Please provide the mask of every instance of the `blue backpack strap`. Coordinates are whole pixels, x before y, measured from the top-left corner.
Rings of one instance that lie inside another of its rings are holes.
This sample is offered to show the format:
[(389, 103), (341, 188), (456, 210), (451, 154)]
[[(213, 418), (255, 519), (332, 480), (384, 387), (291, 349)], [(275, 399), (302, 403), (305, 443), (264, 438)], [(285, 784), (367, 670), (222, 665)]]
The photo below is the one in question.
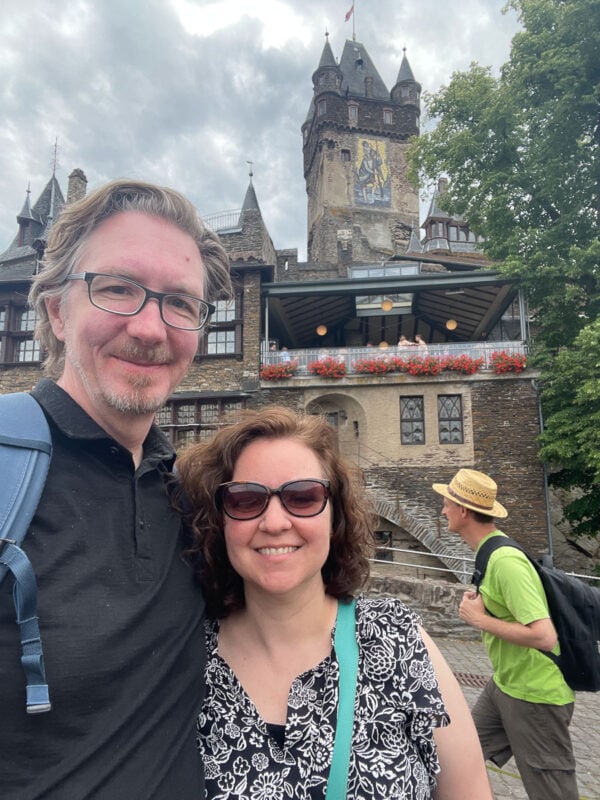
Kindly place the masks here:
[(26, 708), (28, 713), (38, 713), (50, 710), (49, 689), (46, 681), (37, 610), (37, 585), (32, 566), (24, 551), (11, 540), (3, 539), (4, 546), (0, 554), (0, 563), (14, 574), (13, 599), (21, 635), (22, 654), (21, 661), (26, 677)]
[(43, 489), (49, 468), (51, 453), (51, 436), (47, 421), (39, 404), (27, 393), (0, 395), (0, 473), (3, 477), (0, 483), (0, 584), (10, 570), (14, 577), (13, 597), (17, 619), (21, 634), (22, 655), (21, 660), (27, 683), (27, 713), (38, 713), (50, 710), (49, 693), (46, 680), (37, 612), (37, 586), (34, 572), (27, 556), (20, 546), (25, 537)]

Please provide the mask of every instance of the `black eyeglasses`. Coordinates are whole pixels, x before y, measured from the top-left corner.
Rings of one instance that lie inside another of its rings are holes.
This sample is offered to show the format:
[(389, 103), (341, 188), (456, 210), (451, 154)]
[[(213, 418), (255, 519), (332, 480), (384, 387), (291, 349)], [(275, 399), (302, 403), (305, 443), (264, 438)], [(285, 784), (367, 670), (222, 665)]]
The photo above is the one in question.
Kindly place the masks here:
[(97, 308), (115, 314), (126, 316), (133, 316), (139, 313), (150, 298), (157, 299), (161, 318), (166, 325), (183, 330), (199, 330), (204, 327), (215, 310), (215, 306), (198, 297), (179, 293), (168, 293), (152, 291), (135, 281), (121, 276), (101, 273), (85, 272), (68, 274), (66, 280), (83, 280), (87, 283), (90, 302)]
[(330, 494), (330, 481), (317, 479), (291, 480), (274, 489), (259, 483), (233, 481), (221, 484), (218, 488), (217, 499), (219, 506), (228, 517), (237, 520), (250, 520), (258, 517), (265, 511), (272, 496), (277, 495), (285, 509), (295, 517), (311, 517), (320, 514), (324, 509)]

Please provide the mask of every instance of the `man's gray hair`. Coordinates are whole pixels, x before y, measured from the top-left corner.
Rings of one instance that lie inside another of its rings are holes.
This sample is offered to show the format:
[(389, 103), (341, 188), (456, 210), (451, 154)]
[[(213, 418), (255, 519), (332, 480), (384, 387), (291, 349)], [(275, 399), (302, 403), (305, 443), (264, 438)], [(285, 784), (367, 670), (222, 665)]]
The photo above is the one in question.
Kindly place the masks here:
[(64, 345), (53, 333), (44, 301), (52, 297), (64, 297), (70, 284), (66, 279), (69, 274), (76, 271), (90, 235), (107, 219), (122, 212), (135, 211), (166, 221), (192, 237), (198, 248), (206, 273), (205, 299), (211, 302), (221, 299), (229, 299), (232, 295), (228, 256), (217, 236), (205, 226), (191, 202), (178, 192), (170, 188), (132, 180), (116, 180), (106, 184), (77, 202), (65, 205), (50, 231), (41, 269), (33, 280), (29, 295), (29, 304), (37, 314), (36, 338), (47, 355), (44, 363), (45, 373), (53, 377), (60, 377), (64, 363)]

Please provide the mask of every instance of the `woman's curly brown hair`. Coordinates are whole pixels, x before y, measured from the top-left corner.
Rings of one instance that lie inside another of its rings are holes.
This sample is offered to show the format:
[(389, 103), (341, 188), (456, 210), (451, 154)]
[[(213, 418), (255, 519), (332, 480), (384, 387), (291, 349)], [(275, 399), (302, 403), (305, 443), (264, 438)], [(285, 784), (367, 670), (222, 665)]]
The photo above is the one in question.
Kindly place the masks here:
[(326, 593), (336, 598), (348, 599), (365, 584), (369, 574), (369, 556), (372, 552), (374, 514), (368, 500), (360, 471), (343, 459), (338, 450), (335, 430), (322, 417), (295, 412), (283, 406), (267, 406), (257, 410), (243, 412), (241, 420), (223, 428), (210, 441), (193, 445), (181, 454), (177, 462), (179, 484), (177, 504), (183, 509), (193, 535), (193, 544), (189, 553), (198, 571), (209, 615), (214, 618), (223, 618), (245, 606), (243, 582), (231, 565), (227, 555), (223, 531), (223, 516), (216, 503), (218, 485), (232, 479), (236, 463), (243, 449), (254, 440), (289, 438), (299, 441), (315, 453), (323, 467), (325, 476), (330, 482), (332, 517), (332, 533), (329, 556), (321, 571)]

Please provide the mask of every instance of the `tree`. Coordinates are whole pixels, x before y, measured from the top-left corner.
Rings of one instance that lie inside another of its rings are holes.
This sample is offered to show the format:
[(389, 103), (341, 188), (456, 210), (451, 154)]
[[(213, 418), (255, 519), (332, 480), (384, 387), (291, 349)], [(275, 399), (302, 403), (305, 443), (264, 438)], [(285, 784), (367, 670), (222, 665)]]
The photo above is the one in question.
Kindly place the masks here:
[[(600, 308), (600, 3), (596, 0), (512, 0), (506, 5), (517, 12), (522, 28), (512, 40), (510, 58), (496, 78), (489, 69), (473, 63), (468, 71), (454, 73), (449, 84), (426, 98), (426, 108), (438, 125), (412, 142), (410, 156), (414, 182), (435, 182), (443, 174), (450, 178), (448, 193), (442, 201), (450, 213), (465, 216), (475, 231), (484, 237), (486, 254), (499, 262), (498, 268), (518, 281), (527, 294), (538, 325), (533, 357), (542, 370), (542, 401), (547, 424), (540, 456), (551, 465), (551, 482), (569, 488), (578, 487), (583, 494), (565, 510), (578, 532), (600, 532), (600, 468), (590, 443), (598, 441), (596, 431), (600, 414), (600, 390), (594, 393), (587, 382), (598, 373), (597, 324)], [(566, 446), (565, 435), (572, 435), (578, 446)]]
[(553, 476), (555, 485), (570, 489), (575, 486), (581, 490), (581, 495), (572, 500), (565, 508), (565, 516), (570, 522), (575, 523), (575, 533), (595, 535), (598, 531), (597, 518), (600, 505), (600, 341), (600, 318), (583, 328), (570, 347), (561, 349), (554, 359), (545, 384), (544, 397), (548, 420), (540, 439), (542, 446), (541, 457), (551, 463), (563, 465)]

